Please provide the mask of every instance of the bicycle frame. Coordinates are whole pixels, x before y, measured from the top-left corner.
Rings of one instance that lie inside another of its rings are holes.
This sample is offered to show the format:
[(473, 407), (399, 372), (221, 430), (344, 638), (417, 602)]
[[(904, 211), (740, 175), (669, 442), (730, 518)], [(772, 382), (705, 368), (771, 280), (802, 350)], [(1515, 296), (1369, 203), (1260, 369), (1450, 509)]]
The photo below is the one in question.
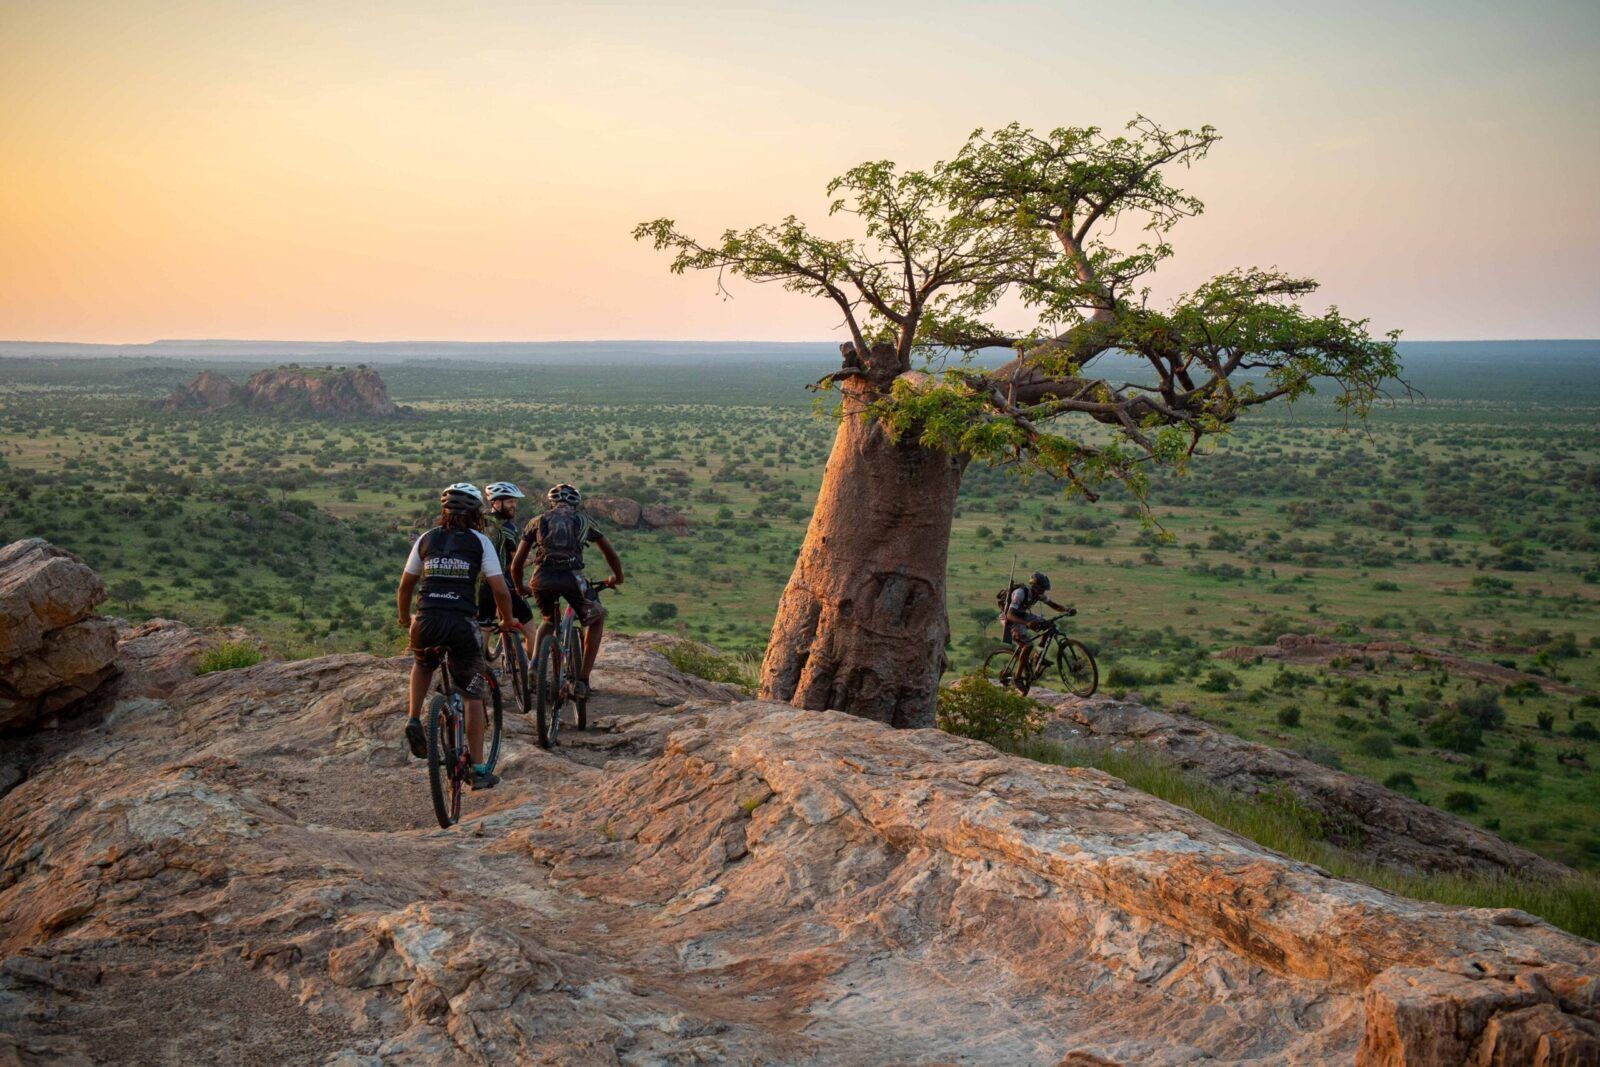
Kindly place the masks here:
[(1069, 617), (1069, 613), (1061, 613), (1046, 620), (1047, 627), (1020, 641), (1012, 660), (1014, 667), (1019, 668), (1025, 665), (1029, 666), (1028, 676), (1030, 680), (1037, 676), (1031, 667), (1045, 662), (1051, 646), (1064, 636), (1058, 626), (1060, 620)]

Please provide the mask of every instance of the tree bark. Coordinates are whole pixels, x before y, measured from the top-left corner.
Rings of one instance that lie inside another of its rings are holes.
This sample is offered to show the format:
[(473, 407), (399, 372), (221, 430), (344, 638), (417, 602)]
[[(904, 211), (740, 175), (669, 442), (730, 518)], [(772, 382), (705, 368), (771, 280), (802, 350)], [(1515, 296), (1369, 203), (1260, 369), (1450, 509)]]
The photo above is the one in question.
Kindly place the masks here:
[(875, 387), (868, 377), (852, 377), (843, 383), (843, 412), (810, 525), (792, 575), (780, 601), (762, 671), (761, 696), (809, 709), (836, 709), (900, 727), (932, 727), (949, 630), (945, 597), (947, 551), (958, 488), (969, 458), (928, 449), (907, 440), (895, 445), (877, 422), (861, 414)]

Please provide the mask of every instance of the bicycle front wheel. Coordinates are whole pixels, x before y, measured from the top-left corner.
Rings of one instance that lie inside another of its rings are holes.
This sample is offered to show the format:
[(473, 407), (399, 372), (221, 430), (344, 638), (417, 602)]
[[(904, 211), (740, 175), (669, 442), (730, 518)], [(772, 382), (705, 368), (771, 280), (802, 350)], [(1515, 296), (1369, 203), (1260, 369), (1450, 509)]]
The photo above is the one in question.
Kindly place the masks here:
[(1056, 664), (1061, 681), (1069, 693), (1082, 698), (1092, 696), (1097, 689), (1098, 671), (1096, 662), (1086, 646), (1074, 639), (1061, 638), (1057, 653)]
[(447, 699), (442, 695), (436, 695), (430, 703), (427, 726), (427, 759), (432, 801), (437, 820), (442, 828), (450, 828), (460, 819), (460, 782), (455, 772), (458, 761), (455, 749), (455, 725)]
[(505, 643), (507, 670), (511, 676), (513, 692), (519, 709), (523, 715), (532, 712), (534, 703), (530, 688), (529, 666), (526, 651), (520, 635), (510, 635)]
[(552, 725), (558, 715), (561, 684), (560, 648), (553, 635), (545, 637), (539, 644), (533, 688), (535, 692), (536, 724), (539, 746), (548, 749), (554, 745), (556, 730)]
[(1016, 670), (1013, 661), (1015, 650), (1007, 647), (999, 647), (988, 653), (984, 661), (982, 671), (985, 678), (1001, 687), (1012, 687), (1017, 685)]

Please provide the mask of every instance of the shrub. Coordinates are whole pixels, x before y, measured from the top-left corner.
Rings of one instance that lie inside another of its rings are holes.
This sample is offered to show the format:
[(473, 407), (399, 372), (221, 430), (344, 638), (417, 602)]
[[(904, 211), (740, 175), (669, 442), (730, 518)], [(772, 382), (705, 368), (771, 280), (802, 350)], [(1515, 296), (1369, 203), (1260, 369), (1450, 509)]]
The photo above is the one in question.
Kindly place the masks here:
[(1338, 752), (1328, 746), (1316, 743), (1312, 743), (1299, 750), (1300, 755), (1313, 762), (1332, 769), (1342, 769), (1342, 760)]
[(1538, 729), (1543, 732), (1548, 733), (1552, 731), (1554, 726), (1555, 718), (1553, 713), (1549, 711), (1541, 711), (1537, 713), (1536, 718)]
[(1425, 726), (1424, 732), (1429, 742), (1444, 748), (1463, 753), (1474, 753), (1482, 744), (1482, 727), (1476, 721), (1461, 714), (1455, 709), (1436, 717)]
[(1475, 794), (1466, 790), (1455, 790), (1447, 794), (1444, 799), (1444, 806), (1446, 810), (1460, 814), (1476, 812), (1481, 807), (1481, 799)]
[(1525, 739), (1519, 741), (1508, 758), (1509, 766), (1526, 769), (1534, 768), (1537, 764), (1537, 748), (1529, 741)]
[(1301, 718), (1301, 710), (1295, 706), (1289, 706), (1280, 709), (1276, 715), (1276, 719), (1279, 724), (1286, 727), (1295, 727), (1299, 725)]
[(676, 617), (678, 613), (677, 605), (670, 602), (657, 601), (649, 604), (644, 615), (644, 621), (649, 624), (659, 624)]
[(1570, 734), (1576, 739), (1588, 741), (1600, 740), (1600, 732), (1593, 723), (1586, 720), (1579, 720), (1571, 727)]
[(1238, 687), (1239, 681), (1237, 676), (1223, 668), (1213, 668), (1208, 672), (1203, 680), (1198, 684), (1198, 688), (1207, 692), (1224, 693)]
[(1505, 712), (1501, 706), (1498, 693), (1493, 688), (1481, 687), (1473, 692), (1462, 696), (1456, 701), (1454, 707), (1457, 713), (1477, 723), (1482, 729), (1491, 730), (1505, 725)]
[(700, 642), (681, 638), (660, 648), (662, 655), (679, 670), (709, 681), (732, 684), (748, 692), (754, 692), (757, 687), (757, 675), (758, 665), (754, 656), (731, 656)]
[(1118, 688), (1126, 688), (1137, 687), (1145, 684), (1150, 680), (1134, 666), (1119, 663), (1112, 666), (1106, 676), (1106, 683), (1109, 687)]
[(1417, 786), (1413, 776), (1408, 772), (1400, 771), (1389, 775), (1383, 782), (1385, 787), (1399, 792), (1412, 793), (1416, 792)]
[(1368, 733), (1360, 737), (1357, 747), (1361, 753), (1371, 758), (1384, 759), (1391, 759), (1394, 755), (1393, 743), (1389, 737), (1380, 733)]
[(953, 683), (940, 689), (937, 706), (937, 725), (947, 732), (995, 744), (1014, 744), (1028, 740), (1038, 734), (1043, 724), (1044, 706), (1025, 696), (995, 685), (976, 669), (964, 674)]
[(252, 666), (262, 661), (263, 657), (259, 649), (246, 641), (224, 642), (211, 646), (202, 652), (197, 662), (195, 673), (200, 675)]
[(1396, 744), (1406, 747), (1415, 748), (1421, 746), (1422, 742), (1420, 736), (1413, 731), (1407, 730), (1397, 733), (1394, 739)]

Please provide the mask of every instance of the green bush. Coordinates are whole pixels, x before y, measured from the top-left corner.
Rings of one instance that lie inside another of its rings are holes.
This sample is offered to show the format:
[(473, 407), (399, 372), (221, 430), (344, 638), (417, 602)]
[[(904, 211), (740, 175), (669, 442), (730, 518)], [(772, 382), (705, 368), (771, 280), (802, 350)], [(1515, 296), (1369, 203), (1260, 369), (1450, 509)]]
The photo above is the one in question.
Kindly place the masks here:
[(1475, 812), (1481, 807), (1481, 800), (1476, 794), (1465, 790), (1455, 790), (1447, 794), (1444, 799), (1444, 808), (1449, 811), (1462, 814)]
[(1553, 713), (1549, 711), (1541, 711), (1537, 713), (1536, 718), (1538, 729), (1543, 732), (1548, 733), (1552, 731), (1555, 721), (1555, 717)]
[(1368, 757), (1380, 759), (1391, 759), (1394, 755), (1394, 748), (1391, 739), (1386, 735), (1379, 733), (1367, 733), (1360, 737), (1357, 746), (1360, 752)]
[(1436, 717), (1424, 727), (1424, 734), (1431, 743), (1450, 750), (1462, 753), (1474, 753), (1482, 744), (1482, 728), (1479, 723), (1453, 709)]
[(1524, 739), (1519, 741), (1508, 758), (1509, 765), (1516, 768), (1529, 769), (1536, 767), (1537, 763), (1537, 748), (1529, 741)]
[(1036, 736), (1042, 727), (1045, 707), (1030, 698), (995, 685), (976, 669), (963, 674), (953, 683), (940, 689), (937, 705), (937, 726), (947, 732), (995, 744), (1016, 744)]
[(1287, 727), (1295, 727), (1299, 725), (1301, 718), (1301, 710), (1296, 706), (1287, 706), (1277, 711), (1276, 720), (1280, 725)]
[(680, 639), (659, 648), (663, 656), (679, 670), (709, 681), (732, 684), (751, 694), (757, 689), (759, 665), (754, 656), (734, 656), (723, 653), (703, 643), (687, 639)]
[(1388, 788), (1399, 792), (1412, 793), (1416, 792), (1417, 786), (1414, 777), (1408, 772), (1400, 771), (1389, 775), (1382, 783)]
[(202, 652), (197, 662), (195, 673), (200, 675), (252, 666), (262, 661), (263, 656), (259, 649), (248, 642), (239, 641), (235, 642), (224, 642), (211, 646)]
[(1221, 668), (1212, 668), (1206, 675), (1204, 679), (1198, 684), (1198, 688), (1207, 692), (1224, 693), (1239, 687), (1239, 678), (1231, 672)]
[(1586, 720), (1578, 720), (1570, 729), (1571, 736), (1577, 739), (1588, 741), (1600, 740), (1600, 732), (1593, 723)]
[(1454, 706), (1456, 712), (1474, 721), (1484, 730), (1493, 730), (1505, 724), (1505, 712), (1501, 706), (1498, 692), (1489, 687), (1481, 687), (1471, 693), (1466, 694), (1457, 699)]

